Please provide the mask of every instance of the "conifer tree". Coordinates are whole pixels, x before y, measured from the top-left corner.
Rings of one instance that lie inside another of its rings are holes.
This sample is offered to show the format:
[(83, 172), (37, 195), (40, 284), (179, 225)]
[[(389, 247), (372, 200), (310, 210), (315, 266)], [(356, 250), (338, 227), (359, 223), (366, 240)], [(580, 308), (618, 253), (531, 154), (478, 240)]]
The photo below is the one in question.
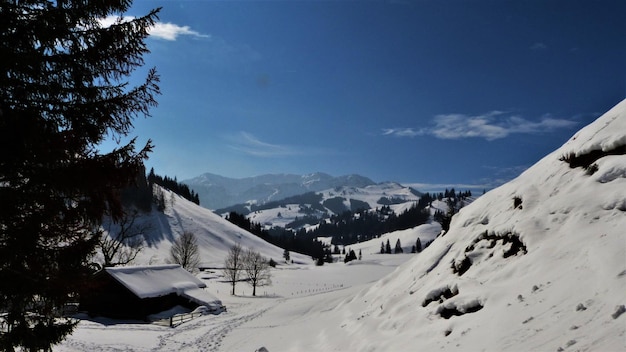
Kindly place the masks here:
[(404, 253), (401, 245), (400, 239), (397, 239), (394, 250), (394, 254)]
[(384, 254), (385, 252), (385, 247), (384, 242), (381, 242), (381, 245), (380, 254)]
[(418, 237), (416, 241), (415, 248), (416, 248), (416, 252), (419, 253), (422, 251), (422, 246), (420, 238)]
[(129, 84), (129, 75), (143, 64), (143, 55), (148, 52), (145, 42), (149, 29), (156, 22), (158, 10), (127, 22), (118, 21), (105, 29), (98, 20), (109, 15), (121, 16), (132, 5), (130, 0), (92, 1), (65, 0), (49, 1), (40, 0), (22, 1), (9, 0), (0, 4), (0, 284), (0, 312), (4, 313), (4, 331), (0, 332), (0, 350), (49, 350), (72, 332), (76, 322), (58, 315), (63, 306), (85, 291), (85, 281), (91, 273), (90, 260), (101, 234), (100, 226), (103, 216), (108, 215), (117, 221), (123, 212), (119, 196), (120, 190), (135, 181), (152, 146), (150, 141), (139, 150), (135, 150), (135, 139), (110, 151), (98, 149), (99, 144), (108, 136), (119, 142), (130, 135), (134, 118), (148, 115), (159, 92), (157, 71), (150, 69), (144, 81), (135, 86)]
[(391, 248), (389, 240), (389, 238), (386, 243), (385, 249), (385, 253), (387, 254), (391, 254)]

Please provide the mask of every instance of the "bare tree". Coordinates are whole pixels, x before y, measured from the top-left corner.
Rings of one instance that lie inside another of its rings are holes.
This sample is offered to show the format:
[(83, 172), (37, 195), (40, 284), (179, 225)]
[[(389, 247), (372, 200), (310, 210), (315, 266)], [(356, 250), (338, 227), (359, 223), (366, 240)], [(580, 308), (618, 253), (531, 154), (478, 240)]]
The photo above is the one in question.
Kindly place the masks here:
[(259, 286), (271, 285), (271, 274), (268, 260), (262, 256), (259, 252), (257, 252), (252, 249), (248, 249), (245, 253), (243, 263), (244, 273), (253, 289), (253, 296), (256, 296), (256, 288)]
[(180, 265), (186, 270), (191, 272), (195, 271), (198, 266), (200, 261), (197, 240), (194, 234), (186, 231), (178, 237), (171, 247), (169, 261)]
[(232, 284), (232, 295), (235, 295), (235, 288), (236, 284), (240, 277), (243, 269), (243, 257), (244, 253), (239, 243), (231, 247), (225, 260), (224, 265), (223, 273), (227, 281)]
[(102, 234), (98, 244), (103, 256), (104, 261), (103, 266), (107, 267), (130, 264), (144, 247), (144, 236), (150, 229), (150, 224), (136, 224), (139, 214), (137, 210), (129, 212), (125, 212), (118, 222), (108, 221), (108, 230)]

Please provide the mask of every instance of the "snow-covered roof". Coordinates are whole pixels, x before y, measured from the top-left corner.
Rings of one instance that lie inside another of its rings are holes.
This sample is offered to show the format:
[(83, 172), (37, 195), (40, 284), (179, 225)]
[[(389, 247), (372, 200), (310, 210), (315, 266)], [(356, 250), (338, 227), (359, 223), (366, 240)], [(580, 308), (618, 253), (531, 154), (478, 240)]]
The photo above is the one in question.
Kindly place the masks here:
[(202, 281), (185, 270), (180, 265), (174, 264), (169, 265), (160, 265), (115, 267), (105, 268), (106, 272), (112, 277), (140, 298), (158, 297), (174, 293), (192, 300), (201, 305), (209, 305), (220, 300), (203, 290), (207, 285)]

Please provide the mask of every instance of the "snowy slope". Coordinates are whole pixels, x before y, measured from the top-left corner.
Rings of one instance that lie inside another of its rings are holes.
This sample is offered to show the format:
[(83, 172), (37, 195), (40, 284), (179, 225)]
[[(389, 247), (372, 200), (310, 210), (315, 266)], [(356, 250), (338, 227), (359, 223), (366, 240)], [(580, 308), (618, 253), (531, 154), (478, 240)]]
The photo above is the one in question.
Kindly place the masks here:
[[(278, 262), (282, 259), (283, 250), (234, 225), (207, 209), (199, 206), (167, 190), (163, 190), (168, 201), (168, 205), (163, 213), (154, 211), (148, 215), (141, 216), (140, 222), (150, 224), (150, 229), (146, 238), (147, 247), (143, 249), (134, 264), (156, 264), (165, 263), (169, 255), (169, 251), (174, 240), (184, 232), (189, 231), (196, 235), (200, 254), (201, 266), (218, 267), (222, 266), (229, 248), (238, 243), (244, 248), (253, 248), (268, 258), (272, 258)], [(311, 262), (310, 257), (295, 253), (290, 256), (296, 262)]]
[[(580, 131), (559, 149), (544, 158), (517, 178), (479, 198), (453, 218), (450, 231), (423, 252), (381, 281), (335, 308), (332, 316), (340, 321), (313, 338), (297, 341), (290, 349), (327, 350), (336, 345), (346, 350), (388, 351), (419, 350), (554, 350), (626, 351), (626, 314), (622, 314), (626, 300), (626, 154), (608, 155), (596, 159), (597, 171), (590, 176), (582, 167), (571, 168), (562, 158), (570, 153), (580, 156), (595, 150), (609, 152), (626, 144), (626, 100), (589, 125)], [(514, 208), (515, 198), (521, 199), (521, 205)]]

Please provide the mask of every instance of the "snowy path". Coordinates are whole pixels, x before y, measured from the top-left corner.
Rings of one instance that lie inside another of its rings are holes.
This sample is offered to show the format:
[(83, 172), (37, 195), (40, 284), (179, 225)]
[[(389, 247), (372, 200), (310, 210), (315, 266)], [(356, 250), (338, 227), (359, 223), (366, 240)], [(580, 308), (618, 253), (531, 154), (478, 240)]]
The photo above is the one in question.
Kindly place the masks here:
[(268, 306), (253, 308), (242, 309), (242, 313), (223, 313), (218, 320), (215, 316), (210, 316), (184, 324), (174, 329), (169, 333), (159, 337), (160, 341), (158, 347), (151, 350), (152, 352), (177, 350), (178, 351), (196, 351), (200, 350), (204, 351), (213, 352), (221, 351), (222, 341), (229, 333), (241, 325), (257, 318), (273, 307), (273, 304)]

